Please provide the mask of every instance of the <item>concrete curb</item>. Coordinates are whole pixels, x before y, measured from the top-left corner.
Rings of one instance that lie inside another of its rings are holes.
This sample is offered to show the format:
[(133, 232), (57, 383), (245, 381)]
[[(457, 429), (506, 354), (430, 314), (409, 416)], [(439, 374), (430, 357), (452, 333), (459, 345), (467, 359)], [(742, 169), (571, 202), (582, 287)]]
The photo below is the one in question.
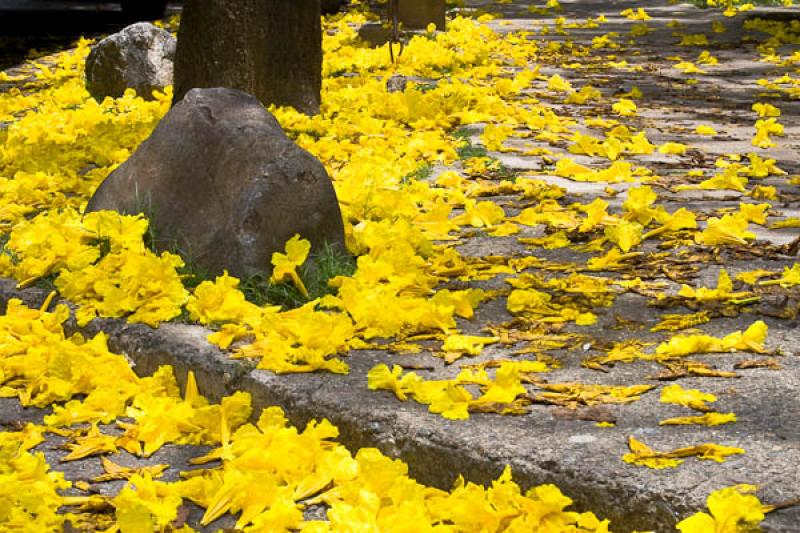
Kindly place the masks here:
[[(215, 401), (238, 390), (251, 393), (257, 414), (263, 406), (282, 406), (292, 423), (302, 428), (309, 420), (326, 418), (339, 427), (339, 441), (352, 450), (371, 446), (408, 463), (410, 474), (420, 482), (448, 489), (459, 474), (476, 483), (487, 483), (496, 478), (507, 463), (512, 466), (514, 478), (524, 489), (544, 483), (553, 483), (575, 501), (575, 510), (591, 510), (612, 521), (613, 531), (649, 530), (668, 531), (682, 518), (706, 506), (696, 490), (698, 481), (658, 483), (667, 479), (663, 473), (643, 468), (622, 468), (619, 450), (607, 445), (601, 434), (604, 429), (583, 426), (568, 440), (557, 431), (568, 429), (563, 422), (547, 417), (504, 417), (500, 424), (496, 415), (476, 415), (465, 421), (450, 421), (428, 413), (424, 407), (411, 402), (398, 403), (392, 395), (367, 390), (365, 372), (386, 358), (378, 351), (358, 351), (347, 359), (352, 371), (346, 377), (322, 373), (279, 376), (253, 368), (251, 363), (233, 360), (205, 340), (206, 329), (193, 325), (165, 324), (156, 329), (118, 319), (97, 319), (83, 329), (70, 322), (68, 328), (91, 336), (102, 330), (109, 336), (110, 350), (129, 356), (139, 375), (148, 375), (164, 364), (172, 365), (182, 385), (189, 370), (194, 370), (201, 393)], [(39, 306), (48, 293), (39, 289), (17, 290), (12, 280), (0, 280), (0, 310), (5, 308), (10, 298), (18, 298), (33, 306)], [(576, 452), (589, 444), (593, 447), (590, 455)], [(777, 525), (764, 531), (793, 531)], [(608, 474), (616, 468), (625, 473), (617, 478)]]

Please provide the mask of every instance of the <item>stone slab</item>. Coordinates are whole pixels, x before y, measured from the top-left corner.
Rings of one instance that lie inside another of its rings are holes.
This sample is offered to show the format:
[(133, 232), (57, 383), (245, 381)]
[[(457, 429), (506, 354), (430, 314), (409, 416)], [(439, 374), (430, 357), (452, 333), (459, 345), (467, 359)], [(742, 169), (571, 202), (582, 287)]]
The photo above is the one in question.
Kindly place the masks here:
[[(614, 531), (649, 530), (665, 531), (688, 514), (704, 508), (704, 497), (712, 490), (738, 483), (760, 484), (760, 496), (769, 503), (793, 499), (800, 484), (800, 427), (800, 329), (796, 323), (767, 319), (770, 324), (769, 346), (780, 348), (787, 354), (780, 358), (782, 371), (756, 370), (742, 371), (738, 380), (683, 379), (683, 387), (699, 387), (720, 397), (718, 410), (737, 412), (739, 423), (716, 427), (658, 427), (659, 419), (687, 414), (684, 409), (659, 403), (657, 390), (630, 405), (608, 407), (618, 420), (616, 428), (599, 428), (592, 422), (571, 419), (546, 406), (533, 406), (530, 414), (517, 417), (474, 414), (466, 421), (451, 421), (427, 412), (425, 407), (412, 402), (398, 402), (391, 393), (368, 391), (366, 374), (375, 364), (398, 362), (397, 356), (376, 350), (354, 352), (346, 359), (352, 370), (346, 377), (322, 373), (277, 376), (232, 359), (205, 341), (206, 330), (194, 325), (166, 324), (157, 329), (107, 319), (94, 321), (83, 332), (90, 334), (102, 330), (109, 333), (111, 350), (128, 355), (139, 374), (147, 375), (163, 364), (172, 364), (182, 384), (189, 370), (195, 371), (201, 392), (214, 400), (239, 389), (251, 393), (256, 407), (281, 405), (293, 423), (302, 428), (309, 420), (327, 418), (341, 429), (340, 441), (352, 450), (370, 445), (408, 462), (411, 474), (419, 481), (448, 489), (459, 474), (474, 482), (487, 483), (498, 476), (506, 464), (511, 464), (515, 479), (525, 488), (543, 483), (555, 483), (583, 509), (590, 509), (612, 520)], [(744, 447), (746, 453), (721, 464), (691, 459), (675, 470), (663, 471), (631, 466), (620, 461), (630, 434), (660, 450), (708, 442)], [(565, 367), (545, 376), (552, 382), (572, 381), (626, 384), (643, 382), (657, 367), (650, 363), (621, 366), (609, 375), (583, 368), (578, 364), (586, 353), (558, 353)], [(611, 329), (613, 312), (651, 324), (657, 319), (656, 311), (647, 311), (642, 297), (623, 297), (601, 319), (594, 334), (605, 331), (607, 340), (622, 340), (627, 336), (648, 337), (642, 333)], [(764, 531), (789, 532), (800, 522), (800, 509), (795, 507), (768, 516)], [(0, 281), (0, 308), (12, 297), (21, 297), (32, 306), (42, 301), (46, 292), (36, 289), (16, 290), (10, 280)], [(425, 354), (403, 358), (409, 365), (423, 361), (434, 370), (420, 372), (426, 379), (452, 377), (458, 371)], [(708, 333), (722, 334), (748, 326), (754, 317), (745, 315), (739, 318), (713, 321)], [(501, 302), (480, 307), (475, 323), (505, 318)], [(725, 369), (748, 356), (729, 354), (704, 358)], [(489, 350), (477, 360), (499, 356)]]

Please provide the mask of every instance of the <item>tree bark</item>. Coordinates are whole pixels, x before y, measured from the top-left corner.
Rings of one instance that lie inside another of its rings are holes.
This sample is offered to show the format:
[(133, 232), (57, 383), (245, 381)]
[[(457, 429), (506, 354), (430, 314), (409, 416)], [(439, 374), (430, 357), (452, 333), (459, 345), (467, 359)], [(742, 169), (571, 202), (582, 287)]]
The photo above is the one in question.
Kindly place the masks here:
[(179, 30), (175, 64), (174, 103), (179, 102), (191, 88), (224, 87), (238, 89), (256, 96), (264, 105), (290, 106), (307, 114), (319, 113), (321, 85), (322, 51), (321, 43), (320, 0), (186, 0)]
[(396, 0), (398, 4), (398, 17), (405, 27), (413, 29), (425, 29), (429, 23), (434, 23), (439, 31), (445, 30), (445, 20), (446, 4), (445, 0)]

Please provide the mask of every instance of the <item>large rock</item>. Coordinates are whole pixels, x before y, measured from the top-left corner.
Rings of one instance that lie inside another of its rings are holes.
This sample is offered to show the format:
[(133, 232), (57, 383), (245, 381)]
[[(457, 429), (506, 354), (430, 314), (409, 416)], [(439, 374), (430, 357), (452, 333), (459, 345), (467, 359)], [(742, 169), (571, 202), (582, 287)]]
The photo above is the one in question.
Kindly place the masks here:
[(133, 88), (142, 98), (151, 99), (153, 91), (162, 90), (173, 83), (173, 65), (176, 49), (176, 39), (168, 32), (149, 23), (144, 22), (132, 25), (100, 41), (91, 51), (86, 61), (86, 81), (87, 89), (94, 98), (101, 100), (106, 97), (120, 97), (127, 88)]
[(322, 64), (320, 0), (186, 0), (178, 35), (175, 69), (174, 103), (178, 102), (190, 89), (206, 87), (227, 87), (241, 90), (255, 96), (265, 105), (291, 106), (302, 112), (314, 114), (320, 111)]
[(312, 250), (326, 243), (344, 248), (343, 223), (332, 183), (322, 164), (286, 136), (277, 121), (253, 96), (231, 89), (193, 89), (164, 118), (152, 134), (133, 155), (105, 180), (90, 200), (87, 211), (114, 210), (128, 214), (144, 212), (149, 218), (157, 240), (156, 248), (179, 250), (189, 262), (211, 273), (218, 273), (225, 269), (237, 276), (269, 271), (272, 252), (282, 251), (287, 240), (297, 233), (312, 242)]

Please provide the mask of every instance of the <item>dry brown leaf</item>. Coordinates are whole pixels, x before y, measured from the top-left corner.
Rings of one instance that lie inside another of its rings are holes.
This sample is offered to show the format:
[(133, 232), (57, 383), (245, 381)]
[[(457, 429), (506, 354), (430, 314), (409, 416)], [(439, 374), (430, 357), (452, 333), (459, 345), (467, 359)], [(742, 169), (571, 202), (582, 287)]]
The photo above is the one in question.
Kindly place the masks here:
[(564, 420), (580, 420), (611, 423), (616, 423), (617, 419), (615, 414), (609, 409), (603, 406), (589, 406), (573, 410), (568, 408), (558, 407), (552, 410), (553, 417)]
[(762, 368), (767, 368), (773, 370), (778, 370), (782, 368), (778, 361), (773, 358), (765, 358), (763, 359), (756, 359), (741, 361), (735, 364), (733, 368), (739, 369)]
[(663, 381), (669, 381), (692, 376), (727, 378), (738, 378), (740, 376), (734, 372), (718, 370), (705, 363), (688, 361), (659, 361), (659, 363), (667, 369), (657, 374), (647, 376), (648, 379)]

